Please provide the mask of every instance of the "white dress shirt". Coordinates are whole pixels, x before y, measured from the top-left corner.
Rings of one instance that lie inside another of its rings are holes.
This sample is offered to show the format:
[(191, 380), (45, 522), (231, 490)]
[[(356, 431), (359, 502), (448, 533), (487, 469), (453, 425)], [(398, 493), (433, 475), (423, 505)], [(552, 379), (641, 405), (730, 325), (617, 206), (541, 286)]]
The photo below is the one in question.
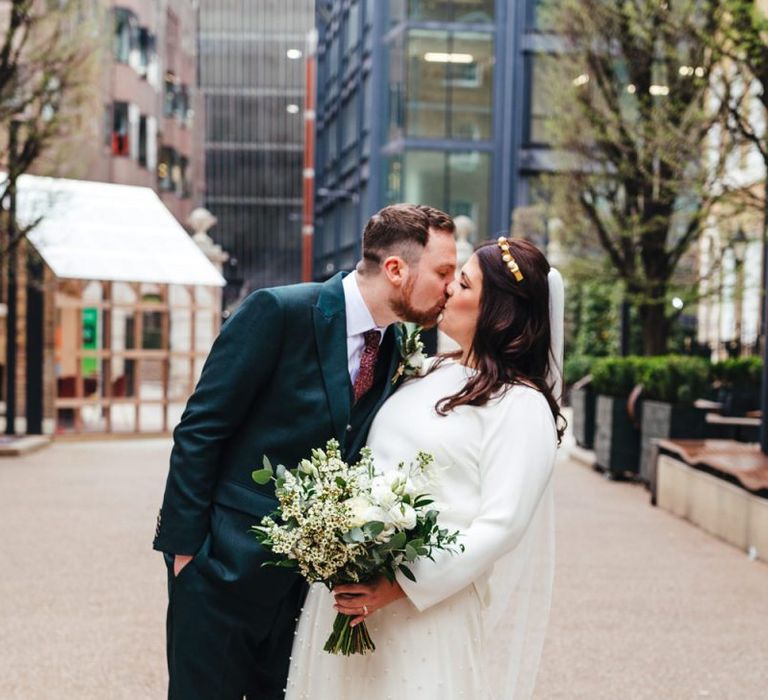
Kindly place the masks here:
[(380, 332), (379, 343), (384, 332), (383, 328), (377, 327), (360, 291), (356, 277), (356, 272), (351, 272), (342, 281), (345, 299), (346, 317), (348, 369), (353, 386), (358, 373), (364, 344), (363, 334), (367, 331), (374, 329)]

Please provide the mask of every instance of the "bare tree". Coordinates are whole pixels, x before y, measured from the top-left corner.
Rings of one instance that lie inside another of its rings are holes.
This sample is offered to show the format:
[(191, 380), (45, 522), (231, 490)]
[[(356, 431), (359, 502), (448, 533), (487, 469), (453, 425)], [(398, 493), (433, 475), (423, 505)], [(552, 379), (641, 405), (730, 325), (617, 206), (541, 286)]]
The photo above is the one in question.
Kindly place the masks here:
[(12, 209), (18, 177), (41, 165), (41, 159), (65, 143), (85, 111), (89, 109), (98, 89), (95, 72), (100, 46), (97, 29), (100, 19), (93, 14), (92, 4), (76, 0), (8, 0), (0, 4), (0, 162), (6, 176), (0, 184), (0, 204), (3, 214), (1, 255), (3, 259), (24, 237), (35, 222), (26, 222), (24, 226), (18, 226)]
[(642, 328), (643, 349), (646, 354), (665, 353), (672, 319), (676, 313), (669, 304), (671, 287), (686, 253), (715, 217), (727, 215), (742, 206), (737, 192), (721, 185), (727, 153), (710, 148), (711, 130), (724, 119), (721, 105), (711, 99), (709, 84), (719, 58), (704, 36), (715, 32), (721, 3), (715, 0), (563, 0), (551, 4), (551, 21), (563, 42), (548, 62), (547, 81), (554, 110), (548, 126), (551, 144), (562, 153), (568, 176), (554, 177), (558, 215), (580, 238), (595, 241), (608, 258), (610, 275), (623, 283), (627, 301), (637, 309)]

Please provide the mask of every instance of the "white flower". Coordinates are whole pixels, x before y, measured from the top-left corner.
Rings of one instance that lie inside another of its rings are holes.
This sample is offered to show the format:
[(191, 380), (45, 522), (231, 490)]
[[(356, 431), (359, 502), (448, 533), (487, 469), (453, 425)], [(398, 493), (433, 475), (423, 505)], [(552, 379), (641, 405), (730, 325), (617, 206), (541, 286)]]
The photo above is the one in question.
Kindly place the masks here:
[(367, 515), (371, 507), (371, 502), (364, 496), (359, 495), (343, 501), (343, 505), (348, 508), (351, 514), (351, 519), (350, 524), (352, 528), (361, 527), (371, 520)]
[(409, 505), (402, 503), (389, 510), (389, 516), (393, 524), (397, 529), (404, 530), (409, 530), (415, 527), (417, 519), (416, 511)]
[(298, 466), (299, 471), (303, 473), (311, 475), (315, 478), (319, 478), (319, 473), (317, 467), (311, 463), (308, 459), (302, 459)]
[(423, 352), (419, 351), (414, 353), (407, 358), (409, 364), (412, 369), (420, 373), (423, 368), (426, 361), (426, 356)]
[(371, 496), (375, 504), (383, 509), (383, 510), (388, 511), (396, 505), (400, 501), (400, 497), (386, 484), (375, 484), (371, 490)]

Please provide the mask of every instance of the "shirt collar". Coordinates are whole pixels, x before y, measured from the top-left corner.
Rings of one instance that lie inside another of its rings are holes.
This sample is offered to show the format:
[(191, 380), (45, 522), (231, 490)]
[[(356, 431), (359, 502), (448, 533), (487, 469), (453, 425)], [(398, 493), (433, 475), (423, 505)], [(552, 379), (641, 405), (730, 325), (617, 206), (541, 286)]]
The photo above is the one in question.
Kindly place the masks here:
[(352, 272), (344, 277), (342, 282), (345, 298), (347, 332), (347, 336), (350, 337), (362, 334), (368, 330), (375, 329), (383, 334), (384, 329), (376, 326), (375, 322), (364, 300), (359, 288), (356, 276), (356, 272)]

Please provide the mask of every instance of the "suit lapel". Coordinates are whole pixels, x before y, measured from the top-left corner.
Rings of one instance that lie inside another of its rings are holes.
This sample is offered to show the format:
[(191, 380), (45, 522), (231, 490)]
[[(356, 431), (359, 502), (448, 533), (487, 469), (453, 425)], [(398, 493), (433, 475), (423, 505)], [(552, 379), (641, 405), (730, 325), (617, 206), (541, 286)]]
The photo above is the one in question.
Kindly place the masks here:
[(344, 295), (342, 283), (343, 274), (339, 273), (323, 285), (313, 312), (313, 318), (316, 342), (326, 395), (337, 439), (343, 445), (346, 438), (346, 427), (349, 421), (351, 407), (350, 400), (350, 383), (347, 362), (347, 339)]

